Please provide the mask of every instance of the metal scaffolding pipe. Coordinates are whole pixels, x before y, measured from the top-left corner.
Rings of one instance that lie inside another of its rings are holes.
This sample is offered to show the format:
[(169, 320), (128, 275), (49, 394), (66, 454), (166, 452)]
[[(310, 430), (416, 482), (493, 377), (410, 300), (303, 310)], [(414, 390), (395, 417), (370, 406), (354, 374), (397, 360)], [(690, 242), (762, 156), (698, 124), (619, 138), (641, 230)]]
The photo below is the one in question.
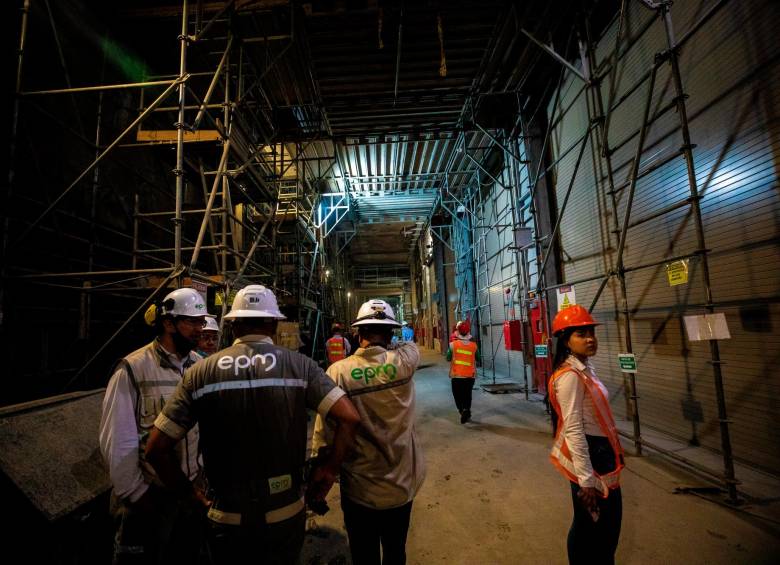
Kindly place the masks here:
[(206, 109), (209, 105), (210, 100), (215, 88), (229, 55), (232, 46), (233, 38), (232, 34), (231, 34), (222, 57), (215, 71), (206, 93), (200, 105), (196, 117), (191, 126), (190, 131), (197, 131)]
[(19, 96), (26, 97), (41, 95), (64, 94), (68, 94), (99, 91), (114, 90), (137, 88), (144, 88), (156, 86), (167, 86), (176, 85), (181, 78), (173, 80), (150, 81), (144, 82), (130, 83), (107, 85), (103, 85), (57, 89), (19, 92)]
[(589, 82), (587, 78), (584, 74), (551, 48), (538, 40), (530, 33), (522, 28), (519, 30), (535, 44), (542, 49), (584, 82), (587, 83)]
[(116, 331), (81, 368), (62, 388), (61, 392), (67, 391), (71, 384), (75, 382), (107, 348), (130, 324), (134, 319), (147, 309), (147, 308), (168, 286), (171, 282), (183, 272), (183, 268), (180, 267), (173, 270), (168, 269), (169, 274), (161, 283), (124, 322)]
[[(700, 258), (702, 270), (702, 280), (705, 292), (706, 311), (710, 313), (714, 312), (713, 299), (704, 229), (700, 205), (700, 197), (697, 182), (685, 99), (678, 59), (679, 55), (674, 39), (672, 20), (668, 4), (663, 4), (660, 9), (666, 31), (673, 82), (675, 90), (678, 114), (682, 134), (689, 188), (691, 196), (691, 207), (695, 225), (698, 249), (702, 251)], [(718, 340), (709, 340), (710, 352), (717, 401), (725, 481), (730, 502), (737, 502), (736, 481), (727, 411)]]
[(552, 251), (552, 249), (556, 242), (556, 238), (561, 225), (563, 215), (564, 215), (568, 202), (584, 152), (588, 139), (588, 134), (591, 128), (589, 125), (587, 132), (581, 139), (581, 145), (578, 157), (568, 186), (565, 195), (564, 200), (560, 208), (553, 231), (550, 235), (550, 241), (538, 271), (539, 283), (537, 288), (541, 291), (543, 287), (542, 283), (543, 273)]
[(403, 26), (403, 18), (404, 10), (402, 5), (400, 13), (400, 16), (398, 32), (398, 40), (396, 61), (396, 65), (394, 85), (394, 89), (393, 106), (395, 107), (397, 100), (398, 89), (400, 70), (401, 52), (402, 48)]
[(633, 161), (629, 186), (628, 198), (625, 209), (619, 241), (617, 256), (617, 267), (618, 271), (622, 271), (623, 267), (623, 256), (634, 196), (642, 153), (643, 153), (647, 130), (649, 125), (648, 120), (655, 85), (656, 71), (654, 66), (648, 87), (645, 105), (643, 115), (642, 125), (640, 129), (639, 139)]
[(182, 266), (181, 248), (182, 228), (183, 223), (182, 214), (184, 191), (184, 130), (186, 126), (184, 121), (186, 88), (183, 78), (186, 72), (187, 37), (188, 19), (188, 0), (183, 0), (181, 31), (179, 38), (180, 44), (180, 58), (178, 102), (179, 106), (178, 117), (175, 127), (177, 131), (176, 158), (176, 166), (173, 172), (176, 178), (175, 183), (175, 192), (174, 243), (175, 248), (174, 255), (174, 268)]
[(14, 243), (17, 247), (29, 234), (70, 192), (102, 159), (114, 149), (125, 136), (132, 131), (150, 114), (154, 107), (160, 104), (173, 90), (176, 86), (184, 84), (188, 77), (186, 75), (170, 84), (167, 89), (114, 140), (73, 182), (31, 223)]
[(207, 228), (209, 227), (211, 216), (211, 212), (216, 196), (217, 190), (227, 165), (227, 160), (230, 148), (231, 141), (229, 137), (228, 140), (224, 142), (223, 149), (218, 168), (218, 173), (214, 178), (205, 211), (191, 259), (189, 267), (192, 271), (197, 263)]
[[(189, 38), (191, 41), (196, 42), (201, 41), (207, 32), (208, 32), (215, 22), (219, 20), (234, 4), (236, 0), (229, 0), (207, 23), (202, 29), (198, 31), (197, 35)], [(185, 19), (186, 17), (186, 3), (185, 5)]]
[(143, 274), (168, 273), (172, 270), (168, 267), (163, 268), (154, 268), (140, 269), (118, 270), (94, 271), (72, 272), (48, 273), (43, 273), (11, 276), (7, 278), (16, 279), (37, 279), (73, 277), (78, 278), (85, 278), (101, 276), (110, 276), (130, 274)]

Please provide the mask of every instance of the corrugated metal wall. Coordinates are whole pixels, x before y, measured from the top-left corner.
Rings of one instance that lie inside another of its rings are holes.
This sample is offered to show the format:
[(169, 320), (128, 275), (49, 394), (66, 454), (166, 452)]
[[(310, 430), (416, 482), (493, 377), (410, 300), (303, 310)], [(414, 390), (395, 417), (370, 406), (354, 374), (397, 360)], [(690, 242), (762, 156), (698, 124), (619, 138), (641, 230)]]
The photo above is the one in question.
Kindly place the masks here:
[[(780, 209), (777, 168), (780, 125), (777, 118), (780, 95), (780, 43), (776, 38), (777, 11), (770, 1), (729, 2), (687, 40), (680, 53), (680, 69), (688, 113), (715, 308), (726, 315), (732, 338), (720, 342), (725, 392), (735, 458), (780, 473), (780, 385), (775, 368), (780, 360), (780, 256), (778, 252)], [(714, 379), (708, 342), (688, 342), (681, 316), (704, 313), (705, 293), (700, 259), (691, 259), (689, 284), (671, 287), (663, 265), (630, 270), (674, 256), (697, 253), (696, 222), (689, 205), (629, 228), (624, 257), (632, 339), (639, 366), (637, 378), (641, 424), (717, 450), (721, 448)], [(617, 191), (615, 215), (595, 129), (586, 144), (561, 227), (564, 282), (602, 274), (615, 267), (619, 237), (613, 230), (622, 225), (628, 190)], [(672, 106), (675, 92), (669, 65), (664, 63), (658, 70), (651, 106), (651, 116), (661, 114), (649, 129), (639, 170), (658, 165), (657, 169), (638, 180), (629, 223), (647, 218), (689, 197), (685, 160), (675, 155), (683, 144), (678, 114)], [(646, 22), (654, 21), (618, 63), (614, 96), (610, 98), (610, 80), (601, 82), (603, 102), (618, 101), (653, 66), (654, 56), (667, 48), (663, 22), (639, 2), (629, 3), (624, 36), (636, 37)], [(555, 160), (572, 148), (554, 171), (559, 206), (573, 176), (579, 148), (577, 143), (597, 113), (577, 77), (569, 74), (561, 88), (559, 107), (573, 106), (553, 132), (552, 145)], [(612, 277), (593, 312), (602, 322), (597, 368), (612, 392), (613, 407), (621, 417), (627, 415), (626, 382), (616, 363), (616, 354), (625, 350), (623, 328), (619, 321), (621, 291), (616, 277)], [(609, 143), (616, 186), (628, 179), (647, 92), (647, 80), (615, 109), (609, 122)], [(679, 2), (670, 11), (678, 41), (715, 2)], [(614, 24), (597, 44), (595, 67), (606, 62), (614, 48), (617, 28)], [(599, 280), (576, 285), (577, 301), (589, 307), (599, 285)]]
[[(524, 382), (524, 360), (522, 351), (508, 351), (504, 345), (503, 322), (510, 319), (523, 319), (524, 296), (529, 292), (523, 274), (522, 262), (528, 260), (528, 251), (519, 253), (515, 250), (514, 229), (520, 214), (531, 227), (532, 223), (527, 207), (523, 209), (523, 203), (527, 202), (529, 194), (528, 167), (524, 164), (514, 165), (507, 154), (502, 172), (498, 179), (502, 184), (493, 182), (479, 195), (475, 196), (474, 211), (476, 218), (473, 231), (480, 327), (479, 337), (483, 356), (483, 368), (480, 374), (485, 381), (503, 381)], [(524, 158), (523, 148), (513, 144), (513, 150), (520, 158)], [(483, 181), (490, 182), (488, 176), (483, 176)], [(531, 259), (536, 258), (531, 251)]]

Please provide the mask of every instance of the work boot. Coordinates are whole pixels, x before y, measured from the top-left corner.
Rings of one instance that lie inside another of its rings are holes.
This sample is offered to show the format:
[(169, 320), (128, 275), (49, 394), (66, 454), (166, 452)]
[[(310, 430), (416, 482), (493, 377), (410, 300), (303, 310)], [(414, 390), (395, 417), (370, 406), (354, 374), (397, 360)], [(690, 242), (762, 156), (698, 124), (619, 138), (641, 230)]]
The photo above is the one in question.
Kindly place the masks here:
[(461, 418), (460, 420), (463, 425), (471, 419), (471, 413), (469, 409), (464, 409), (461, 413)]

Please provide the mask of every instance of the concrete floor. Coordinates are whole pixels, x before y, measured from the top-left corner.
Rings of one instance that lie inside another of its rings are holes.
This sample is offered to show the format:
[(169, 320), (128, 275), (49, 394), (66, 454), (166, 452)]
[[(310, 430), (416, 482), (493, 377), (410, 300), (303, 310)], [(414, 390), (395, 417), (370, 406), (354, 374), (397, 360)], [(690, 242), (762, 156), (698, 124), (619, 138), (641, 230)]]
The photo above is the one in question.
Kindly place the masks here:
[[(541, 402), (526, 401), (523, 394), (491, 394), (474, 390), (472, 423), (461, 425), (451, 395), (446, 361), (436, 353), (424, 349), (422, 367), (416, 375), (418, 407), (418, 432), (424, 446), (427, 464), (427, 478), (414, 504), (407, 548), (408, 564), (448, 563), (457, 564), (566, 563), (565, 541), (572, 514), (569, 486), (552, 467), (547, 457), (551, 442), (549, 422)], [(735, 510), (691, 494), (674, 494), (675, 487), (707, 484), (657, 456), (635, 457), (629, 454), (623, 478), (624, 518), (617, 558), (618, 563), (780, 563), (780, 498), (766, 497)], [(310, 517), (302, 563), (316, 565), (350, 563), (340, 504), (338, 484), (329, 495), (330, 512), (322, 517)]]

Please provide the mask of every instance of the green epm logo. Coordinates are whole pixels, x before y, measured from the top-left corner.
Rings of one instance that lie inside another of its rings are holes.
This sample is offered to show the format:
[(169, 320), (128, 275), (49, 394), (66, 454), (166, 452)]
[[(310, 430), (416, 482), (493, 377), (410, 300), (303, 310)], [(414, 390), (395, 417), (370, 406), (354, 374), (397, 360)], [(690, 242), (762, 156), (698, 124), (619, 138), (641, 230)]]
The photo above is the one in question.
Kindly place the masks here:
[(363, 368), (356, 368), (351, 371), (351, 377), (355, 380), (364, 380), (367, 385), (373, 378), (381, 376), (383, 374), (391, 381), (395, 379), (397, 374), (397, 370), (396, 366), (388, 362), (387, 364)]

